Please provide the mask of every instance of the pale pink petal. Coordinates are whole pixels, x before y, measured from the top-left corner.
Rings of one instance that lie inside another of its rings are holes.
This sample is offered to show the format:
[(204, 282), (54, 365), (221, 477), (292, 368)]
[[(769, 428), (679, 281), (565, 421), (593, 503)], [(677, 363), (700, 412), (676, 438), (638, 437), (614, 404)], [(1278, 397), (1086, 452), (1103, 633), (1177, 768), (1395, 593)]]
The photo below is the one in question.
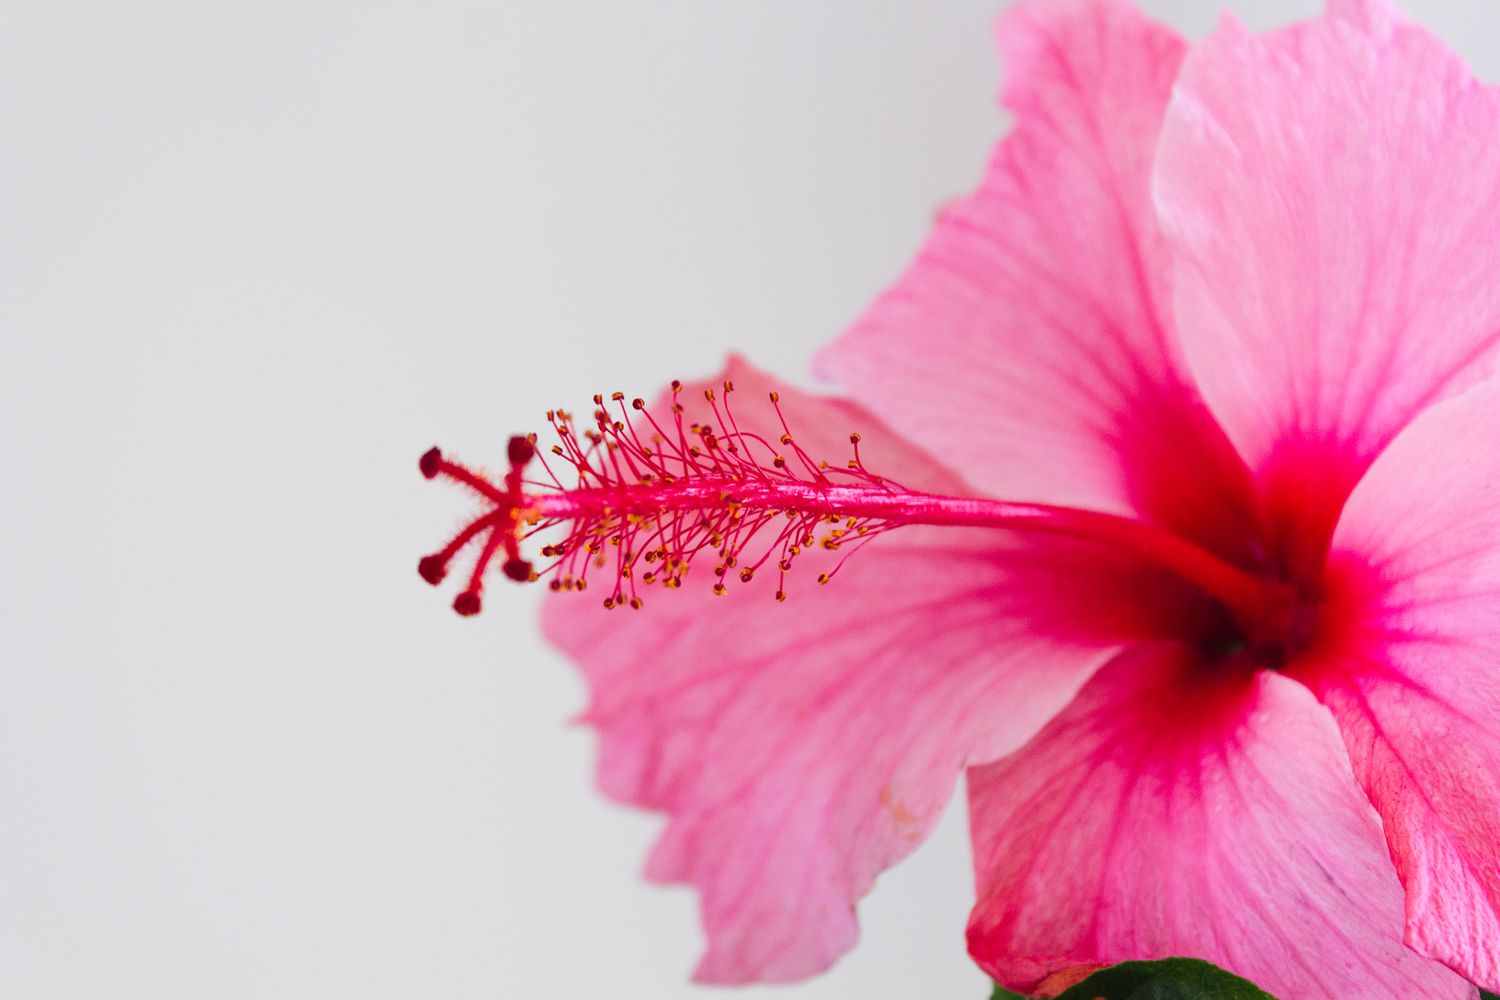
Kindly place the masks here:
[(1417, 412), (1489, 372), (1500, 336), (1500, 168), (1500, 94), (1477, 83), (1460, 60), (1427, 32), (1402, 20), (1380, 0), (1339, 0), (1327, 17), (1266, 36), (1255, 36), (1231, 17), (1185, 61), (1162, 132), (1154, 186), (1156, 203), (1175, 255), (1177, 326), (1195, 381), (1240, 452), (1266, 483), (1272, 515), (1311, 559), (1321, 556), (1340, 505), (1368, 462)]
[[(823, 970), (856, 941), (855, 904), (880, 872), (912, 850), (931, 829), (964, 765), (1010, 752), (1064, 704), (1106, 653), (1107, 633), (1130, 631), (1101, 591), (1086, 599), (1105, 616), (1063, 613), (1049, 623), (1047, 593), (1077, 591), (1076, 581), (1110, 576), (1094, 552), (1071, 560), (1057, 548), (1026, 569), (1025, 550), (1006, 551), (1001, 533), (907, 528), (881, 538), (851, 558), (825, 588), (814, 583), (819, 566), (799, 564), (788, 578), (788, 601), (773, 602), (774, 571), (713, 597), (706, 569), (693, 571), (680, 591), (646, 593), (644, 610), (605, 612), (590, 595), (561, 594), (546, 605), (547, 635), (583, 667), (593, 694), (586, 718), (600, 733), (600, 783), (610, 796), (669, 813), (669, 822), (647, 868), (653, 878), (697, 884), (709, 943), (697, 977), (718, 982), (791, 980)], [(951, 477), (854, 406), (782, 390), (780, 400), (798, 441), (812, 453), (848, 446), (847, 433), (859, 430), (868, 467), (915, 485), (940, 489)], [(732, 372), (739, 421), (768, 433), (764, 377), (739, 364)]]
[(1357, 775), (1383, 819), (1391, 853), (1407, 889), (1408, 943), (1489, 988), (1500, 988), (1500, 454), (1495, 431), (1500, 425), (1500, 386), (1488, 382), (1425, 412), (1377, 460), (1352, 494), (1336, 531), (1328, 602), (1324, 611), (1326, 640), (1297, 671), (1333, 711), (1344, 732)]
[[(1245, 536), (1241, 465), (1179, 373), (1167, 285), (1167, 257), (1150, 202), (1149, 177), (1159, 126), (1183, 52), (1181, 39), (1119, 0), (1021, 3), (1001, 23), (1000, 41), (1008, 82), (1003, 99), (1017, 114), (1017, 129), (999, 145), (977, 192), (948, 206), (914, 264), (843, 337), (819, 355), (818, 366), (910, 438), (938, 451), (981, 491), (1007, 498), (1076, 505), (1120, 513), (1142, 512), (1215, 543)], [(1183, 500), (1213, 488), (1224, 500), (1210, 510)]]
[(1306, 689), (1275, 673), (1236, 670), (1234, 663), (1207, 664), (1185, 648), (1167, 642), (1132, 649), (1098, 672), (1069, 707), (1016, 755), (969, 773), (979, 899), (968, 931), (972, 956), (1002, 984), (1025, 991), (1056, 969), (1092, 963), (1180, 956), (1203, 958), (1251, 979), (1282, 1000), (1472, 998), (1473, 989), (1440, 964), (1423, 958), (1401, 945), (1402, 892), (1383, 846), (1378, 821), (1353, 780), (1336, 728)]

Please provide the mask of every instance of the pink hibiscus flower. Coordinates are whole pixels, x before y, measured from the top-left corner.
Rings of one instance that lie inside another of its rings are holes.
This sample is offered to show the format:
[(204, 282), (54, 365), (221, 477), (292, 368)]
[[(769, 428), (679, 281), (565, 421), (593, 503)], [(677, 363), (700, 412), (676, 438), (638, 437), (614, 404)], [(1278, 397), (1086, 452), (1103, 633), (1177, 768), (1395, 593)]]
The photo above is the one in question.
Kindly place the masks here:
[[(1465, 997), (1500, 984), (1500, 447), (1500, 383), (1488, 381), (1500, 339), (1500, 100), (1438, 42), (1376, 0), (1333, 0), (1325, 18), (1258, 38), (1231, 20), (1195, 49), (1114, 0), (1024, 3), (1000, 29), (1016, 126), (974, 194), (948, 209), (912, 268), (819, 362), (853, 402), (782, 392), (776, 407), (728, 401), (770, 390), (769, 379), (736, 360), (723, 379), (671, 394), (654, 412), (606, 399), (583, 436), (559, 413), (560, 454), (579, 482), (525, 479), (536, 439), (512, 441), (510, 474), (496, 485), (431, 451), (422, 470), (467, 482), (486, 502), (475, 522), (420, 568), (436, 583), (457, 551), (483, 537), (480, 561), (455, 606), (477, 612), (484, 566), (503, 549), (506, 575), (604, 593), (606, 604), (636, 603), (648, 583), (668, 587), (623, 619), (569, 593), (548, 602), (545, 630), (588, 674), (606, 793), (668, 814), (648, 874), (698, 886), (709, 942), (697, 975), (715, 983), (797, 979), (824, 969), (856, 940), (855, 902), (930, 830), (961, 772), (967, 774), (978, 898), (967, 932), (972, 957), (1003, 985), (1024, 991), (1064, 967), (1175, 955), (1205, 957), (1284, 997)], [(530, 526), (559, 530), (539, 574), (519, 547)], [(694, 557), (717, 558), (715, 586), (685, 574)], [(832, 586), (773, 603), (801, 582), (837, 576)]]

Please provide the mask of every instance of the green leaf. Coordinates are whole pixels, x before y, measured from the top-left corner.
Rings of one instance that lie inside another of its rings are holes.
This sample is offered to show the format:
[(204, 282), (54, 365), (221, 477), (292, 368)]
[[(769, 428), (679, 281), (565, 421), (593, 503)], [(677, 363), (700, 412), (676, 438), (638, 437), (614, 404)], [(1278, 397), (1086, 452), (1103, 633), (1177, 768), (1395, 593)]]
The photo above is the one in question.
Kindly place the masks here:
[(1493, 993), (1480, 989), (1479, 994), (1481, 1000), (1500, 1000), (1500, 997)]
[[(1057, 996), (1056, 1000), (1193, 1000), (1276, 1000), (1272, 996), (1245, 980), (1202, 960), (1178, 958), (1152, 962), (1126, 962), (1098, 972)], [(997, 986), (991, 1000), (1026, 1000), (1021, 996)]]
[(1021, 994), (1015, 993), (996, 984), (990, 1000), (1028, 1000), (1028, 998)]

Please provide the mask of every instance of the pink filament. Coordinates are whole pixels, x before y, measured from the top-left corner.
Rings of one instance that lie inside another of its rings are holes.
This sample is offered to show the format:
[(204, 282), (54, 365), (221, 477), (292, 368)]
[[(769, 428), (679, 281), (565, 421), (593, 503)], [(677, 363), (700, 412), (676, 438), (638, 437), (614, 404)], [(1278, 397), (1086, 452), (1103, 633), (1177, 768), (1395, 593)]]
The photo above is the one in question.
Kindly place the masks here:
[[(500, 487), (433, 450), (422, 457), (424, 476), (444, 476), (467, 487), (487, 505), (448, 545), (419, 564), (424, 580), (440, 582), (452, 557), (489, 531), (467, 587), (454, 604), (463, 615), (479, 611), (483, 572), (497, 551), (506, 550), (505, 576), (521, 581), (550, 576), (554, 590), (586, 590), (589, 570), (608, 571), (612, 584), (604, 604), (642, 606), (637, 583), (679, 587), (693, 559), (706, 551), (716, 555), (714, 591), (721, 593), (753, 538), (772, 538), (737, 574), (746, 582), (773, 557), (783, 583), (801, 550), (819, 543), (827, 549), (856, 548), (894, 527), (919, 524), (1004, 529), (1085, 540), (1128, 551), (1175, 573), (1217, 599), (1250, 635), (1280, 633), (1294, 610), (1294, 594), (1288, 585), (1252, 574), (1163, 528), (1130, 518), (1074, 508), (935, 495), (910, 490), (865, 469), (858, 453), (859, 435), (851, 435), (855, 458), (839, 469), (814, 459), (798, 447), (783, 418), (780, 446), (740, 430), (727, 400), (734, 386), (726, 382), (723, 402), (707, 392), (717, 425), (686, 424), (674, 382), (671, 420), (663, 428), (638, 399), (631, 404), (650, 428), (639, 432), (617, 392), (621, 417), (612, 418), (597, 395), (593, 426), (580, 437), (569, 414), (558, 410), (548, 415), (559, 440), (551, 452), (573, 468), (577, 484), (567, 487), (543, 460), (549, 483), (525, 480), (522, 471), (535, 454), (535, 437), (511, 439), (511, 469)], [(521, 537), (551, 530), (563, 532), (563, 539), (540, 550), (555, 562), (538, 573), (518, 554)], [(838, 567), (818, 578), (826, 583)]]

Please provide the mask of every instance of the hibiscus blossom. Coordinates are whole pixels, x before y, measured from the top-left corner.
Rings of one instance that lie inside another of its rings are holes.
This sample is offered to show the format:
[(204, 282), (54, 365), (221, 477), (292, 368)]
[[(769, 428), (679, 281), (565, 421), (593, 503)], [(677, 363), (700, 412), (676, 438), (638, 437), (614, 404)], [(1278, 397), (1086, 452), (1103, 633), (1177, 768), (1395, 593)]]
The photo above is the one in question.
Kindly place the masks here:
[[(1182, 954), (1209, 959), (1284, 997), (1465, 997), (1500, 984), (1500, 591), (1500, 382), (1489, 381), (1500, 329), (1500, 100), (1437, 41), (1376, 0), (1334, 0), (1324, 18), (1259, 38), (1231, 20), (1194, 49), (1114, 0), (1024, 3), (1001, 23), (1009, 105), (1019, 118), (974, 194), (948, 208), (913, 266), (818, 363), (851, 400), (787, 393), (739, 360), (711, 384), (677, 388), (656, 406), (601, 398), (586, 433), (557, 413), (558, 454), (577, 482), (527, 478), (536, 439), (512, 441), (510, 473), (497, 485), (432, 451), (422, 471), (467, 482), (486, 509), (421, 571), (435, 583), (466, 544), (485, 539), (458, 610), (478, 611), (483, 567), (504, 548), (505, 573), (644, 607), (611, 615), (570, 593), (548, 602), (545, 630), (587, 673), (606, 793), (668, 814), (648, 874), (698, 886), (709, 943), (697, 975), (714, 982), (798, 979), (827, 967), (856, 940), (855, 902), (930, 830), (961, 772), (967, 777), (978, 897), (967, 932), (971, 956), (1003, 985), (1025, 991), (1064, 967)], [(530, 529), (556, 529), (540, 573), (520, 547)]]

